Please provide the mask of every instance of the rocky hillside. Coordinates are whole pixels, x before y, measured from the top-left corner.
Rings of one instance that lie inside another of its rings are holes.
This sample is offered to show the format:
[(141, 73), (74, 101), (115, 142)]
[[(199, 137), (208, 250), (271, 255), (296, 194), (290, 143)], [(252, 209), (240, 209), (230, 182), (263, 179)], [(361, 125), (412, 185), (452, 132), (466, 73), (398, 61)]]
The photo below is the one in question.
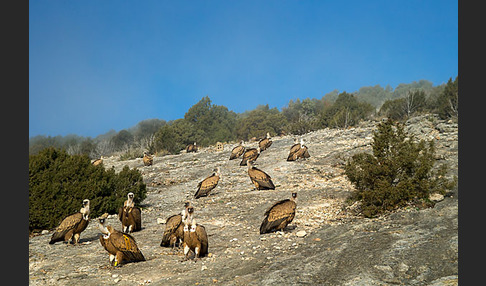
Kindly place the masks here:
[[(104, 159), (104, 167), (120, 170), (125, 165), (138, 168), (142, 173), (148, 189), (147, 196), (142, 205), (142, 230), (133, 234), (147, 261), (126, 264), (118, 268), (110, 267), (107, 253), (100, 244), (96, 218), (92, 218), (88, 227), (81, 235), (80, 245), (68, 247), (65, 243), (48, 244), (52, 232), (29, 238), (29, 281), (31, 285), (214, 285), (294, 285), (298, 284), (331, 285), (456, 285), (458, 280), (458, 210), (457, 187), (450, 196), (436, 198), (437, 202), (433, 208), (423, 209), (409, 207), (378, 218), (370, 219), (357, 216), (354, 211), (355, 206), (345, 206), (344, 201), (354, 189), (343, 173), (343, 163), (356, 152), (371, 151), (372, 132), (377, 122), (364, 122), (358, 127), (345, 130), (325, 129), (303, 135), (312, 157), (304, 161), (287, 162), (286, 158), (294, 138), (290, 136), (272, 138), (274, 144), (261, 154), (256, 165), (271, 176), (276, 186), (275, 190), (255, 191), (247, 173), (247, 167), (239, 166), (240, 160), (229, 160), (230, 151), (236, 144), (227, 144), (220, 153), (213, 148), (206, 148), (194, 153), (155, 157), (153, 166), (144, 167), (141, 159), (120, 162), (118, 158)], [(197, 262), (183, 261), (182, 249), (175, 252), (159, 246), (167, 217), (181, 211), (185, 200), (190, 200), (195, 207), (198, 222), (205, 226), (209, 236), (209, 256)], [(420, 116), (407, 121), (407, 130), (421, 138), (436, 141), (437, 163), (449, 163), (450, 175), (458, 175), (458, 128), (456, 123), (440, 120), (433, 116)], [(290, 197), (291, 192), (298, 192), (297, 214), (285, 232), (260, 235), (259, 228), (265, 210), (275, 202)], [(209, 197), (193, 199), (197, 184), (212, 172), (215, 167), (221, 167), (222, 179)], [(121, 224), (113, 214), (107, 223), (121, 230)], [(257, 147), (257, 142), (244, 142), (246, 147)]]

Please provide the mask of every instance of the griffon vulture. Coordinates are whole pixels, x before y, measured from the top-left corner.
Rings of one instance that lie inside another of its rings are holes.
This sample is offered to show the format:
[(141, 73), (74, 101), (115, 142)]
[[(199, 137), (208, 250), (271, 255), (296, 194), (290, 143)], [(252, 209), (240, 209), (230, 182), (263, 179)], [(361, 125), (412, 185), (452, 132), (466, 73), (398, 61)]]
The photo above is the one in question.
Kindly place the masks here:
[(197, 187), (197, 191), (194, 196), (197, 199), (204, 196), (208, 196), (210, 191), (214, 189), (217, 185), (221, 177), (220, 167), (217, 167), (214, 171), (212, 175), (206, 178), (202, 181), (198, 183)]
[(295, 161), (300, 158), (304, 158), (305, 159), (310, 157), (309, 152), (308, 154), (308, 149), (306, 145), (304, 145), (304, 140), (302, 139), (301, 138), (300, 143), (293, 144), (291, 148), (288, 156), (287, 161)]
[(134, 194), (131, 192), (127, 194), (128, 199), (124, 203), (122, 207), (120, 207), (118, 213), (118, 217), (122, 224), (122, 231), (128, 233), (141, 230), (141, 210), (137, 207), (135, 207), (134, 198)]
[(92, 165), (96, 166), (101, 164), (102, 162), (103, 164), (103, 156), (101, 156), (101, 158), (96, 159), (92, 161)]
[(111, 264), (116, 267), (126, 262), (132, 262), (145, 261), (145, 258), (140, 250), (137, 245), (134, 237), (129, 234), (115, 230), (111, 225), (105, 226), (107, 214), (104, 214), (99, 220), (99, 227), (102, 233), (99, 238), (101, 244), (110, 255), (109, 258)]
[(272, 144), (271, 138), (268, 132), (267, 131), (266, 138), (263, 139), (259, 141), (259, 146), (261, 151), (264, 151), (269, 148)]
[(186, 146), (186, 153), (195, 152), (199, 151), (198, 150), (198, 148), (195, 141), (193, 144), (190, 144)]
[(68, 245), (74, 238), (74, 244), (77, 244), (79, 241), (81, 232), (85, 230), (89, 222), (89, 216), (90, 210), (89, 208), (90, 204), (88, 199), (84, 199), (82, 204), (83, 206), (78, 213), (73, 214), (65, 218), (56, 229), (51, 238), (49, 244), (53, 244), (59, 241), (67, 241)]
[(297, 152), (296, 154), (297, 158), (301, 158), (306, 159), (310, 157), (308, 150), (308, 147), (304, 144), (304, 140), (302, 138), (300, 143), (301, 147)]
[(299, 142), (298, 138), (294, 138), (294, 144), (291, 146), (287, 160), (288, 161), (293, 161), (297, 158), (295, 158), (295, 154), (301, 147), (300, 143)]
[(143, 160), (144, 166), (151, 166), (153, 163), (153, 156), (151, 156), (147, 151), (144, 151), (143, 155), (144, 153)]
[(260, 234), (278, 231), (279, 230), (283, 231), (286, 226), (293, 220), (295, 216), (296, 206), (297, 193), (292, 193), (291, 198), (282, 200), (276, 203), (265, 212), (265, 217), (260, 227)]
[(240, 163), (240, 166), (244, 166), (247, 165), (247, 161), (256, 161), (256, 160), (260, 154), (261, 151), (260, 147), (256, 147), (258, 148), (253, 148), (245, 149), (247, 150), (243, 153), (242, 160)]
[(243, 141), (240, 141), (239, 145), (233, 148), (231, 152), (231, 154), (229, 160), (237, 159), (238, 158), (244, 153), (245, 149), (246, 148), (242, 145), (243, 143)]
[(269, 175), (263, 171), (253, 166), (253, 161), (247, 161), (248, 170), (248, 174), (253, 184), (255, 185), (255, 189), (258, 190), (275, 189), (275, 187)]
[(162, 240), (160, 246), (164, 247), (168, 247), (172, 246), (173, 250), (177, 246), (181, 246), (183, 239), (183, 228), (184, 226), (182, 222), (186, 218), (187, 208), (191, 205), (187, 201), (184, 206), (186, 207), (182, 210), (180, 214), (171, 215), (171, 216), (167, 218), (166, 223), (166, 227), (163, 234)]
[(208, 253), (208, 237), (204, 226), (196, 223), (194, 219), (194, 207), (191, 206), (187, 208), (187, 216), (183, 223), (185, 224), (183, 229), (184, 235), (183, 241), (184, 251), (184, 260), (188, 260), (189, 251), (194, 252), (195, 256), (195, 262), (198, 258), (206, 256)]

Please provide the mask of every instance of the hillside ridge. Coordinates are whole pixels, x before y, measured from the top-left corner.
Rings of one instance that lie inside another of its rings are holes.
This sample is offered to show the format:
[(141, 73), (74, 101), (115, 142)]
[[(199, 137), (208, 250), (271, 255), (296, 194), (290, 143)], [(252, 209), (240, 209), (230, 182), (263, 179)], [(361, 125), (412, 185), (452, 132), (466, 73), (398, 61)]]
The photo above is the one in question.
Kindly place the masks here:
[[(96, 217), (92, 218), (86, 230), (81, 234), (80, 245), (70, 247), (60, 242), (49, 246), (50, 232), (29, 238), (29, 284), (34, 285), (142, 285), (146, 284), (159, 285), (297, 285), (301, 284), (328, 285), (456, 285), (458, 280), (458, 203), (457, 188), (448, 196), (439, 199), (434, 208), (420, 209), (409, 207), (372, 219), (357, 216), (353, 206), (345, 206), (344, 201), (354, 189), (344, 174), (343, 165), (354, 153), (371, 151), (372, 133), (378, 122), (364, 121), (356, 127), (345, 129), (323, 129), (302, 135), (309, 149), (310, 159), (293, 162), (285, 161), (295, 136), (274, 137), (272, 147), (261, 153), (255, 165), (269, 174), (276, 186), (275, 190), (254, 191), (245, 166), (239, 166), (240, 160), (229, 160), (231, 149), (239, 143), (226, 144), (220, 153), (213, 147), (200, 148), (198, 152), (155, 157), (152, 166), (144, 166), (141, 158), (124, 161), (114, 157), (104, 159), (104, 166), (119, 171), (126, 165), (140, 170), (147, 185), (147, 197), (142, 203), (142, 231), (132, 233), (147, 261), (127, 264), (117, 268), (109, 266), (108, 254), (100, 244)], [(175, 253), (169, 248), (160, 247), (165, 218), (181, 211), (186, 200), (190, 200), (194, 206), (197, 221), (206, 227), (209, 238), (209, 256), (197, 262), (189, 261), (183, 262), (182, 248)], [(458, 175), (458, 124), (430, 115), (411, 118), (406, 124), (406, 130), (416, 135), (418, 139), (435, 140), (437, 163), (449, 163), (450, 175)], [(260, 235), (259, 229), (265, 210), (275, 202), (290, 197), (291, 192), (298, 192), (297, 214), (285, 232)], [(221, 168), (222, 178), (209, 197), (193, 199), (197, 184), (211, 173), (216, 166)], [(106, 221), (120, 231), (122, 225), (114, 213)], [(258, 142), (243, 142), (245, 147), (256, 147)]]

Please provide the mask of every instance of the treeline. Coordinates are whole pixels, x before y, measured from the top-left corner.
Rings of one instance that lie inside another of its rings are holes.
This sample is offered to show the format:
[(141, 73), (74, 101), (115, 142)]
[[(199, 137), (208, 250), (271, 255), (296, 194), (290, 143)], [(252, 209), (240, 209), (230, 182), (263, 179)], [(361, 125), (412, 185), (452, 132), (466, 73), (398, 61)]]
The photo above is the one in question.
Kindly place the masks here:
[(186, 145), (195, 143), (200, 146), (208, 146), (220, 142), (229, 142), (264, 137), (267, 132), (272, 136), (287, 134), (299, 135), (323, 128), (345, 128), (356, 125), (359, 121), (379, 117), (386, 117), (396, 120), (405, 120), (409, 117), (421, 113), (436, 113), (442, 118), (458, 118), (458, 76), (454, 80), (450, 78), (447, 83), (434, 87), (431, 82), (424, 80), (407, 84), (400, 84), (393, 90), (389, 85), (384, 88), (379, 85), (361, 88), (356, 92), (352, 93), (333, 91), (325, 95), (321, 99), (309, 98), (292, 100), (280, 111), (267, 105), (259, 105), (255, 109), (241, 113), (236, 113), (223, 106), (213, 104), (208, 96), (204, 97), (187, 111), (183, 118), (167, 122), (160, 119), (150, 119), (139, 122), (136, 126), (116, 132), (112, 130), (95, 138), (72, 135), (51, 137), (41, 136), (32, 137), (29, 141), (29, 154), (35, 154), (48, 147), (63, 149), (71, 155), (84, 154), (92, 158), (119, 154), (126, 159), (140, 157), (144, 150), (160, 154), (178, 154)]

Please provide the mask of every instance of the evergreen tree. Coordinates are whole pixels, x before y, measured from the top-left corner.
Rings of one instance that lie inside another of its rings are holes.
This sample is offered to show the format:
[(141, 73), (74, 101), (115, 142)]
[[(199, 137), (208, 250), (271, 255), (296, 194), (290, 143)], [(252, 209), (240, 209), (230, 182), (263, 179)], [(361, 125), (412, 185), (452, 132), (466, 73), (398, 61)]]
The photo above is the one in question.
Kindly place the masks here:
[(447, 170), (446, 165), (442, 165), (435, 172), (433, 169), (435, 161), (435, 149), (433, 141), (427, 142), (422, 140), (416, 144), (413, 136), (405, 133), (403, 125), (389, 119), (378, 125), (377, 130), (373, 132), (372, 154), (366, 153), (359, 153), (355, 155), (346, 163), (345, 170), (346, 175), (356, 188), (349, 200), (354, 201), (360, 201), (363, 216), (372, 217), (386, 211), (405, 206), (413, 200), (419, 200), (431, 204), (428, 200), (429, 194), (437, 192), (443, 194), (449, 189), (453, 188), (457, 182), (457, 178), (450, 180), (445, 178)]
[(447, 83), (444, 90), (438, 98), (437, 101), (437, 105), (438, 109), (437, 109), (439, 116), (443, 119), (454, 117), (458, 118), (458, 77), (456, 77), (454, 81), (450, 78)]
[(84, 199), (90, 199), (90, 217), (97, 217), (106, 212), (114, 215), (123, 203), (128, 193), (132, 191), (135, 195), (135, 201), (138, 205), (146, 196), (146, 186), (143, 182), (142, 176), (137, 169), (129, 169), (126, 165), (121, 172), (116, 174), (113, 168), (107, 170), (101, 165), (93, 166), (87, 155), (70, 155), (65, 151), (50, 147), (43, 150), (35, 155), (29, 155), (29, 230), (40, 229), (50, 229), (55, 227), (68, 215), (78, 212)]

